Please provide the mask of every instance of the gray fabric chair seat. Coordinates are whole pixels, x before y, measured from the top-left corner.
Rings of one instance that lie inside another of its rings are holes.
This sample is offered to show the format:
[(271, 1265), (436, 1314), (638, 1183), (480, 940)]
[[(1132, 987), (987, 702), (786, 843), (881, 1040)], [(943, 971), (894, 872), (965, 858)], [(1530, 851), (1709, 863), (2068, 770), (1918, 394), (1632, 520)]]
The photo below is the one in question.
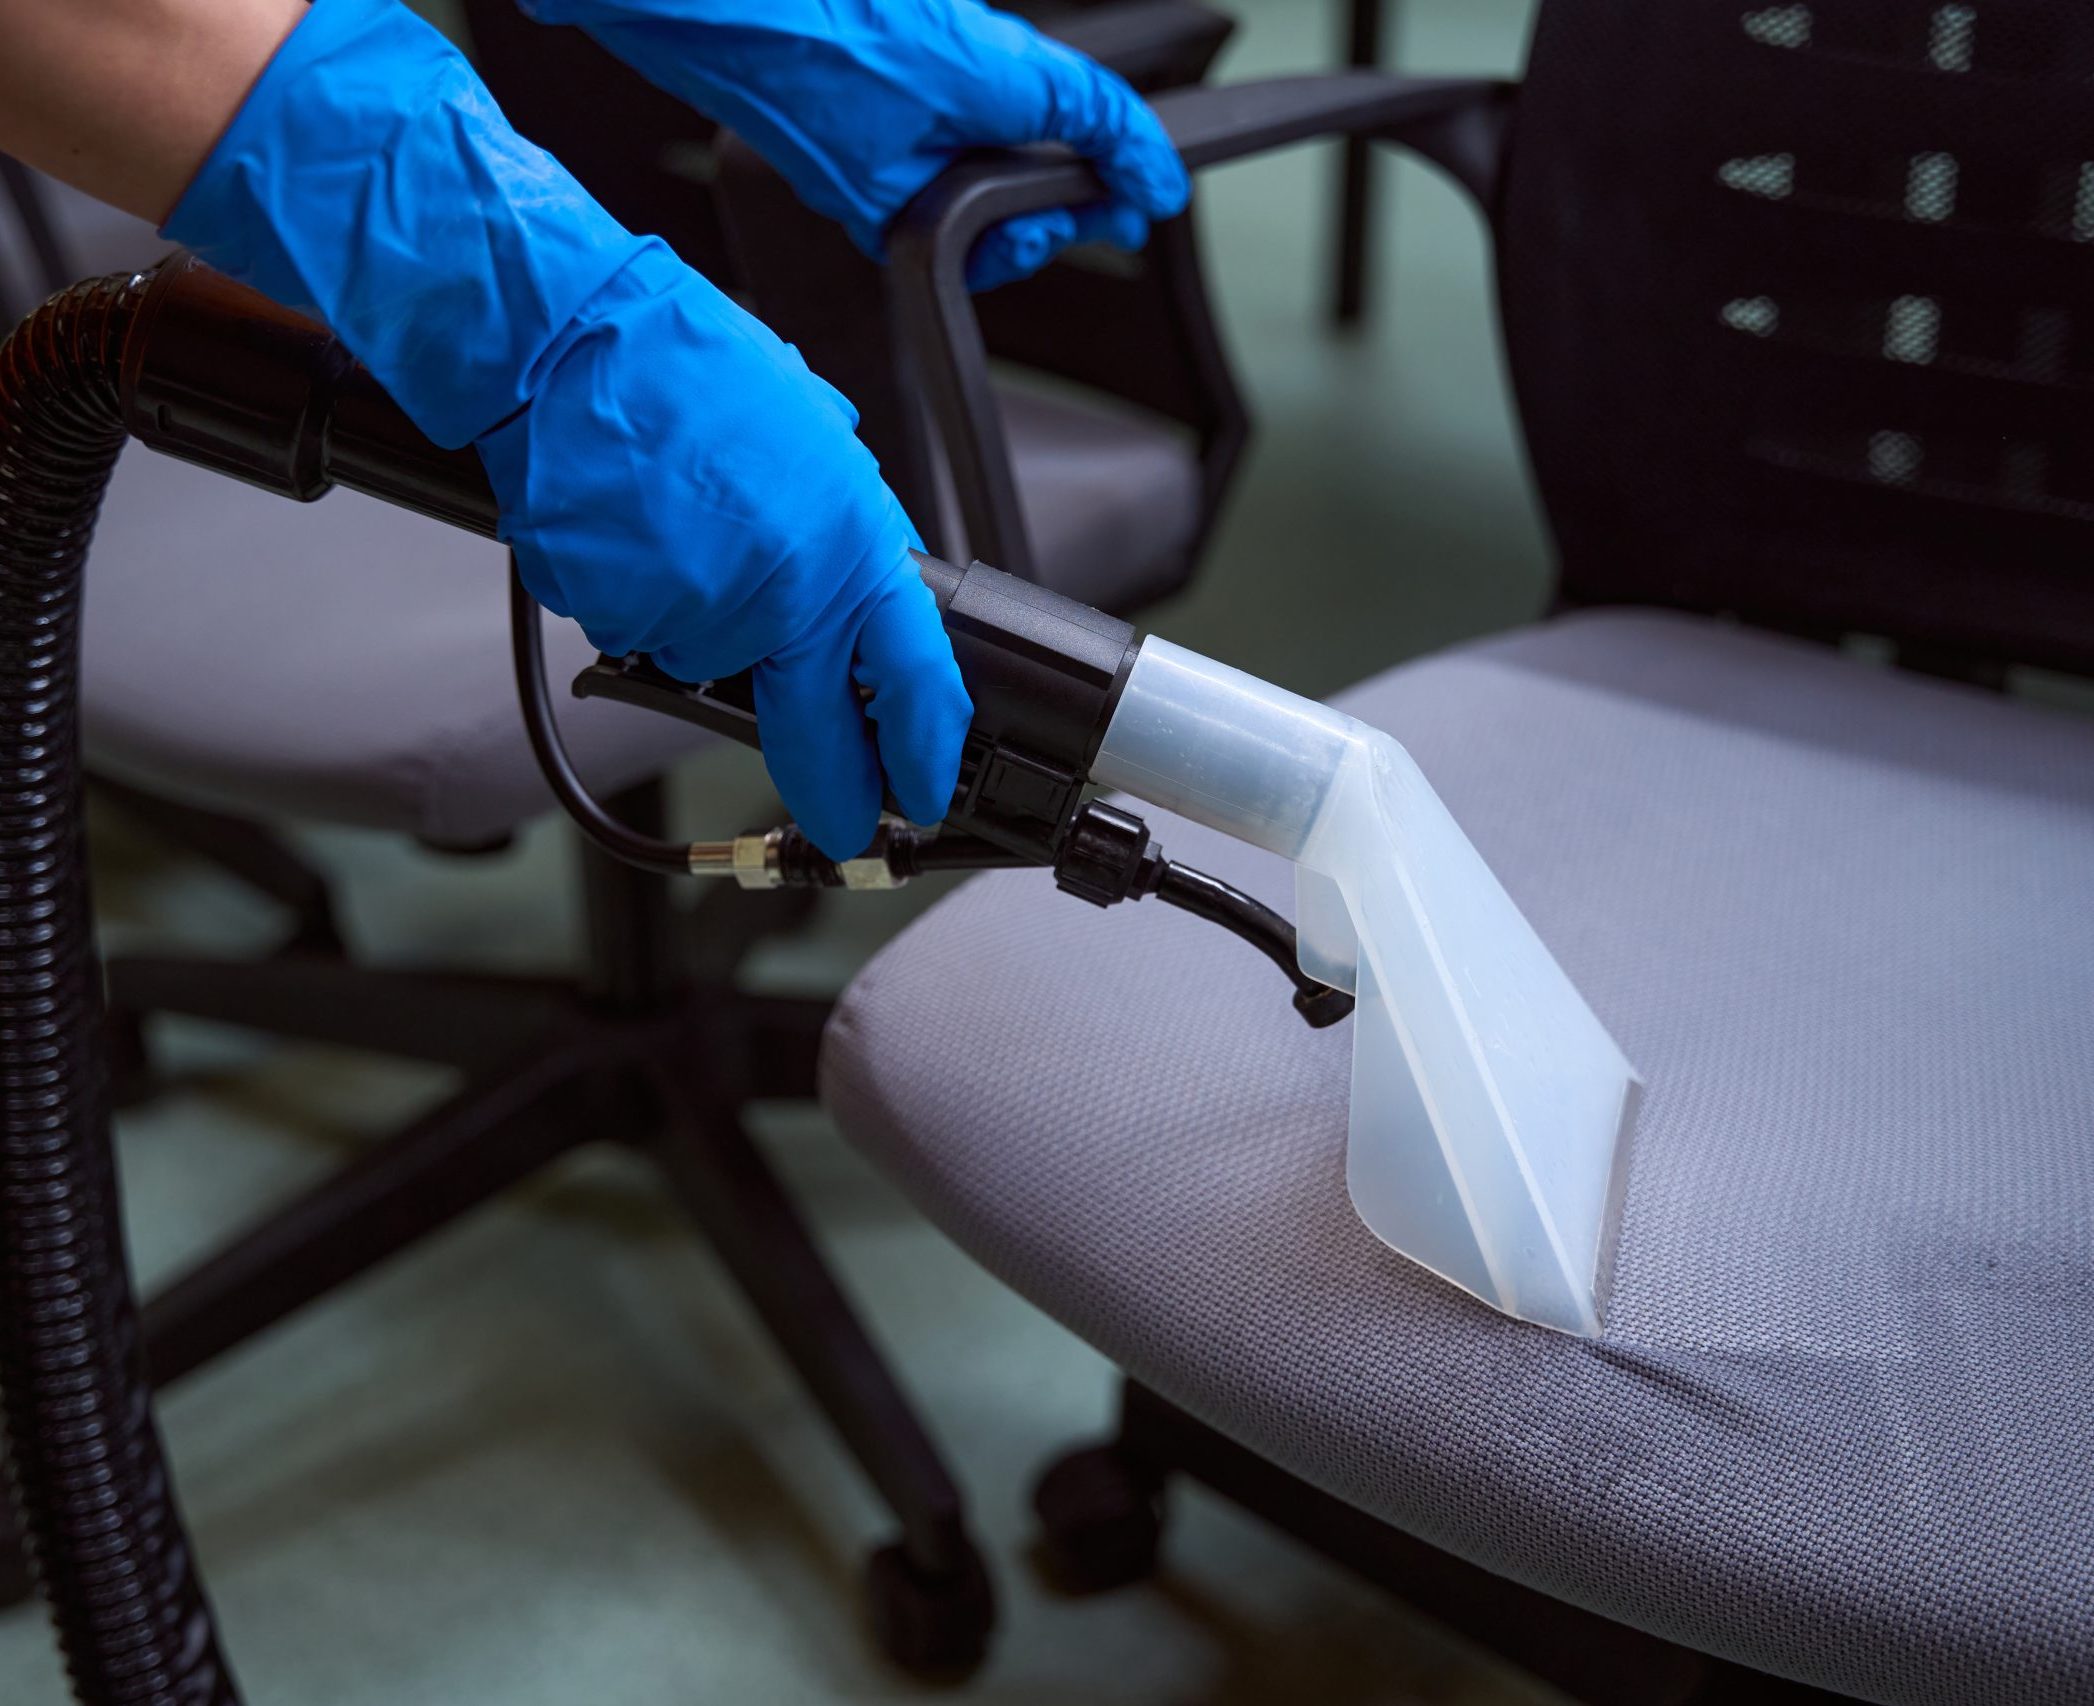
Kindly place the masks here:
[[(1098, 914), (1026, 872), (974, 880), (889, 947), (856, 981), (828, 1035), (825, 1094), (842, 1124), (961, 1245), (1144, 1382), (1278, 1464), (1415, 1535), (1567, 1600), (1696, 1647), (1878, 1701), (2053, 1704), (2094, 1699), (2094, 725), (1719, 626), (1643, 613), (1571, 619), (1393, 671), (1342, 701), (1404, 740), (1646, 1078), (1607, 1336), (1589, 1343), (1506, 1320), (1380, 1246), (1350, 1211), (1343, 1176), (1349, 1034), (1306, 1032), (1271, 969), (1230, 937), (1149, 903)], [(1156, 820), (1166, 849), (1285, 905), (1288, 867), (1179, 822)]]

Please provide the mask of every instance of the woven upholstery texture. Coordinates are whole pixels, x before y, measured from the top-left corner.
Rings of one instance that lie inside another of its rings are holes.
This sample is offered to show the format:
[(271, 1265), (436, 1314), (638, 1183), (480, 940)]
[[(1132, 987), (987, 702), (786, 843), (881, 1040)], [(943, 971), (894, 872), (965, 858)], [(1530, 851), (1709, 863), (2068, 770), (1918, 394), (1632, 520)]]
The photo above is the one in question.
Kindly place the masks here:
[[(1588, 1343), (1504, 1319), (1380, 1246), (1349, 1209), (1343, 1172), (1349, 1034), (1303, 1029), (1271, 969), (1224, 934), (1150, 905), (1097, 914), (1028, 872), (975, 880), (873, 961), (837, 1011), (824, 1057), (827, 1100), (846, 1130), (982, 1263), (1169, 1398), (1322, 1489), (1491, 1569), (1674, 1640), (1876, 1701), (2065, 1704), (2094, 1696), (2094, 726), (1691, 617), (1585, 615), (1392, 672), (1341, 702), (1402, 738), (1649, 1083), (1634, 1148), (1608, 1332)], [(1285, 905), (1286, 865), (1176, 821), (1156, 820), (1165, 849)]]

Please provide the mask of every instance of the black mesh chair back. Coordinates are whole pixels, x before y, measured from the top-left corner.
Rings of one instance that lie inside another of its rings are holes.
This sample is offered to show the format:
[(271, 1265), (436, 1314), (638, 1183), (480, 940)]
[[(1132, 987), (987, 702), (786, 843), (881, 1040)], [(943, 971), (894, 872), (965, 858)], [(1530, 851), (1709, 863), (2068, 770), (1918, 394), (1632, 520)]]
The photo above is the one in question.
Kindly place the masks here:
[(1504, 328), (1533, 464), (1561, 546), (1567, 600), (1675, 605), (1808, 632), (1885, 634), (1917, 658), (1955, 658), (1974, 671), (2014, 661), (2094, 671), (2094, 8), (2075, 0), (1546, 0), (1516, 110), (1498, 209)]

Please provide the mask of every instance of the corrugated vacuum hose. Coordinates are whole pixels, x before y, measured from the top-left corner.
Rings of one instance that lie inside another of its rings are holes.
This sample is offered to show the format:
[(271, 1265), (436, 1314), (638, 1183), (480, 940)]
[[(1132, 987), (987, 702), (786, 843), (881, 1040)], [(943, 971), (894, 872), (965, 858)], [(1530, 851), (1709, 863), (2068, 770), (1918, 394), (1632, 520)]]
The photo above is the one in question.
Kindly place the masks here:
[(97, 513), (126, 434), (120, 407), (121, 360), (146, 280), (122, 275), (77, 285), (30, 314), (0, 346), (0, 1104), (0, 1390), (14, 1490), (41, 1590), (50, 1607), (76, 1699), (94, 1706), (226, 1706), (237, 1701), (180, 1518), (152, 1410), (122, 1225), (101, 1047), (101, 988), (85, 862), (77, 700), (82, 575)]

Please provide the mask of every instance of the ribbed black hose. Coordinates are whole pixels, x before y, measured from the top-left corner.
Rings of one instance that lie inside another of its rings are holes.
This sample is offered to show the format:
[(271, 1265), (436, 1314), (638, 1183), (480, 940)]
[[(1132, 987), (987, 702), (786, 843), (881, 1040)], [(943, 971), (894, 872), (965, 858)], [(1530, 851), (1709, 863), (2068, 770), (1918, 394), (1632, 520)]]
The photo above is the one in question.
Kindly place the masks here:
[(0, 346), (0, 1111), (0, 1388), (14, 1488), (41, 1589), (49, 1605), (77, 1700), (97, 1706), (229, 1706), (237, 1701), (179, 1517), (151, 1407), (121, 1219), (100, 1048), (101, 992), (83, 850), (77, 711), (77, 663), (83, 565), (104, 490), (125, 438), (118, 396), (122, 349), (146, 281), (120, 276), (73, 287), (28, 316)]

